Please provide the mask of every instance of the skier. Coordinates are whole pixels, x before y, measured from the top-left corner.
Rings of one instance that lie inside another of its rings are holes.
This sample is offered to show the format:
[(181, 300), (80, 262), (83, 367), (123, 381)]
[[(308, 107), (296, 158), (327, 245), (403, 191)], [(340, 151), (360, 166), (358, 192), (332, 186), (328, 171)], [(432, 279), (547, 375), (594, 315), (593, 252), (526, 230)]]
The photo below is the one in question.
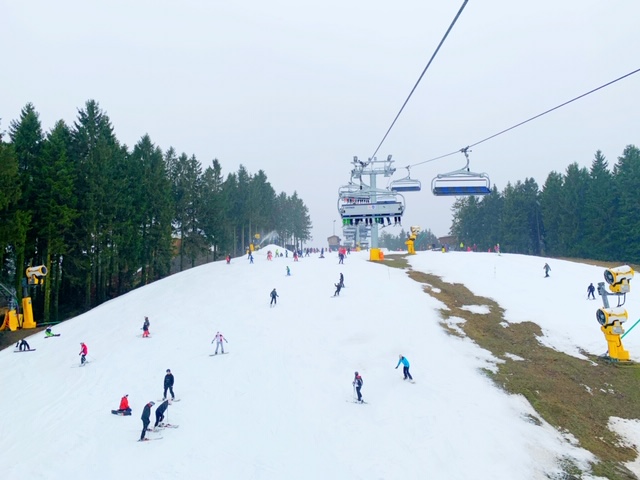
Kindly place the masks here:
[(227, 343), (229, 343), (228, 342), (224, 336), (219, 332), (217, 332), (214, 338), (211, 343), (217, 342), (216, 343), (216, 349), (214, 354), (217, 355), (218, 353), (218, 348), (221, 347), (221, 351), (223, 355), (224, 354), (224, 350), (223, 341)]
[(249, 257), (250, 263), (251, 264), (253, 264), (253, 256), (250, 252), (248, 259)]
[(140, 439), (139, 441), (144, 441), (146, 432), (150, 422), (151, 407), (155, 405), (155, 402), (151, 401), (144, 406), (142, 414), (141, 419), (143, 423), (143, 427)]
[(229, 264), (230, 264), (230, 260), (231, 260), (230, 254), (229, 253), (226, 257), (226, 263)]
[(595, 289), (593, 283), (590, 283), (587, 290), (588, 292), (588, 299), (591, 298), (595, 299), (595, 293), (594, 295)]
[(19, 349), (19, 351), (30, 350), (31, 350), (29, 344), (23, 339), (21, 339), (21, 340), (17, 342), (15, 347)]
[(128, 394), (125, 394), (122, 398), (120, 403), (119, 408), (116, 412), (123, 415), (131, 415), (131, 408), (129, 407), (128, 398)]
[(546, 262), (543, 268), (545, 271), (545, 278), (549, 277), (549, 272), (551, 269), (547, 262)]
[(403, 380), (405, 380), (408, 378), (412, 381), (413, 379), (409, 371), (410, 364), (408, 360), (402, 355), (400, 353), (399, 358), (399, 360), (397, 365), (395, 368), (397, 369), (402, 363), (403, 367), (403, 372), (404, 376)]
[(291, 275), (289, 266), (286, 267), (286, 273), (287, 271), (286, 275), (289, 276)]
[(270, 295), (271, 299), (270, 306), (274, 306), (277, 305), (277, 297), (279, 297), (279, 296), (276, 291), (276, 288), (275, 288), (271, 291)]
[(344, 285), (344, 277), (342, 273), (340, 273), (340, 278), (339, 283), (341, 286), (341, 288), (345, 288)]
[(363, 384), (363, 380), (362, 378), (356, 370), (354, 379), (352, 383), (357, 393), (357, 400), (360, 404), (364, 402), (361, 394), (361, 389)]
[(167, 396), (167, 389), (171, 394), (172, 400), (175, 400), (175, 397), (173, 389), (174, 382), (174, 378), (172, 374), (170, 369), (166, 369), (166, 374), (164, 378), (164, 388), (163, 401), (166, 400)]
[(344, 252), (343, 254), (340, 250), (339, 255), (339, 264), (343, 264), (344, 262)]
[(336, 283), (338, 284), (334, 284), (336, 288), (335, 292), (334, 293), (334, 297), (337, 296), (339, 296), (340, 292), (340, 291), (342, 287), (341, 283)]
[(150, 323), (148, 318), (146, 315), (145, 318), (144, 323), (142, 329), (143, 329), (143, 333), (142, 337), (144, 338), (148, 338), (149, 336), (149, 327)]
[(81, 350), (79, 354), (81, 357), (81, 365), (84, 365), (86, 362), (86, 357), (88, 353), (88, 349), (85, 343), (81, 342), (80, 344), (81, 346)]
[(164, 414), (168, 407), (171, 403), (171, 400), (167, 399), (162, 402), (157, 408), (155, 412), (156, 422), (155, 420), (154, 429), (159, 426), (157, 425), (164, 426), (160, 423), (164, 420)]

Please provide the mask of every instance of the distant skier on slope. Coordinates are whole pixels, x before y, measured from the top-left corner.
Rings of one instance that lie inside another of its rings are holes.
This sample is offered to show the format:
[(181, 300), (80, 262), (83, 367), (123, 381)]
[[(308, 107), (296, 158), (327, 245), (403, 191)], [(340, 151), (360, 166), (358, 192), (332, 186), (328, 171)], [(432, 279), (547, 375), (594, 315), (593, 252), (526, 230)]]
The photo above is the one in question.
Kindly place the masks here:
[(142, 326), (143, 332), (142, 337), (145, 338), (149, 337), (149, 330), (150, 322), (147, 316), (146, 315), (144, 320), (143, 327)]
[(595, 300), (595, 288), (593, 284), (594, 283), (590, 283), (587, 290), (588, 294), (588, 299), (591, 298)]
[(139, 441), (144, 441), (146, 432), (150, 423), (151, 407), (155, 405), (155, 402), (151, 401), (144, 406), (141, 418), (143, 425), (141, 436)]
[(551, 269), (547, 262), (546, 262), (543, 268), (545, 272), (545, 278), (550, 277), (549, 272)]
[(270, 306), (274, 306), (277, 305), (277, 297), (279, 297), (279, 296), (276, 291), (276, 288), (275, 288), (271, 291), (270, 295), (271, 299)]
[(171, 400), (168, 399), (164, 401), (157, 408), (155, 412), (156, 422), (155, 420), (154, 429), (159, 426), (164, 419), (164, 416), (165, 412), (170, 404), (171, 404)]
[(413, 379), (409, 371), (410, 365), (409, 361), (402, 355), (400, 354), (399, 356), (399, 360), (397, 365), (395, 368), (397, 369), (402, 363), (403, 367), (403, 372), (404, 376), (403, 380), (407, 380), (408, 377), (410, 380), (414, 380)]
[(361, 389), (363, 385), (363, 380), (362, 378), (356, 370), (355, 375), (352, 384), (354, 387), (357, 394), (357, 400), (359, 403), (363, 403), (363, 399), (361, 393)]
[(341, 286), (341, 288), (345, 288), (344, 283), (344, 277), (342, 273), (340, 273), (340, 276), (339, 283)]
[(171, 394), (172, 399), (175, 399), (175, 397), (173, 389), (174, 381), (174, 377), (170, 369), (166, 369), (166, 374), (164, 378), (164, 386), (163, 401), (166, 400), (167, 396), (167, 392), (168, 390)]
[(335, 284), (333, 285), (337, 288), (336, 289), (334, 293), (334, 297), (337, 296), (339, 296), (341, 288), (342, 288), (342, 284), (340, 283)]
[(81, 346), (81, 350), (79, 354), (81, 357), (81, 365), (84, 365), (86, 361), (86, 357), (88, 353), (88, 349), (85, 343), (81, 342), (80, 344)]
[(216, 349), (214, 354), (217, 355), (218, 353), (218, 348), (220, 347), (221, 349), (221, 353), (224, 354), (224, 347), (223, 342), (228, 343), (227, 339), (219, 332), (217, 332), (214, 338), (211, 343), (217, 342), (216, 343)]

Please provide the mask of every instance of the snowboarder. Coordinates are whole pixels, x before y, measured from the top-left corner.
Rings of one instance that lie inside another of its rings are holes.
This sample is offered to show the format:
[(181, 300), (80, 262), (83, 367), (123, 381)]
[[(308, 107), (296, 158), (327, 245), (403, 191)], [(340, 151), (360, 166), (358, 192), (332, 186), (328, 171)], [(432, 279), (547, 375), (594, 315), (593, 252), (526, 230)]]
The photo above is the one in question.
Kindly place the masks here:
[(144, 338), (148, 338), (149, 336), (149, 328), (150, 324), (149, 320), (147, 316), (145, 316), (145, 318), (142, 329), (143, 329), (143, 333), (142, 337)]
[(341, 283), (336, 283), (338, 284), (334, 284), (336, 288), (335, 292), (334, 293), (334, 297), (337, 296), (339, 296), (340, 292), (340, 291), (342, 287)]
[(230, 254), (229, 253), (226, 257), (226, 263), (229, 264), (230, 264), (230, 260), (231, 260)]
[(340, 273), (340, 278), (339, 283), (341, 286), (341, 288), (345, 288), (344, 285), (344, 277), (342, 273)]
[(125, 394), (121, 399), (120, 405), (118, 410), (112, 413), (116, 413), (122, 415), (131, 415), (131, 408), (129, 407), (128, 398), (128, 394)]
[(146, 432), (150, 422), (151, 407), (155, 405), (155, 402), (151, 401), (144, 406), (142, 414), (141, 419), (143, 423), (143, 427), (140, 439), (139, 441), (144, 441)]
[(544, 266), (543, 268), (545, 272), (545, 278), (549, 277), (549, 272), (551, 269), (547, 262)]
[(286, 275), (289, 276), (291, 275), (290, 271), (290, 267), (288, 265), (286, 268), (286, 273), (287, 271)]
[(86, 357), (88, 353), (88, 349), (85, 343), (81, 342), (80, 344), (81, 346), (81, 350), (79, 354), (81, 357), (81, 365), (84, 365), (86, 361)]
[(167, 399), (166, 399), (158, 406), (155, 412), (156, 422), (155, 420), (154, 429), (159, 426), (164, 419), (164, 414), (170, 404), (171, 404), (171, 400)]
[(223, 341), (227, 343), (229, 343), (228, 342), (224, 336), (219, 332), (217, 332), (214, 338), (211, 343), (217, 342), (216, 343), (216, 349), (214, 354), (217, 355), (218, 353), (218, 348), (221, 347), (221, 351), (223, 355), (225, 353), (224, 348)]
[(60, 334), (53, 334), (51, 328), (47, 328), (45, 331), (45, 338), (51, 337), (60, 336)]
[(270, 295), (271, 299), (270, 306), (274, 306), (277, 305), (277, 297), (279, 297), (279, 296), (276, 291), (276, 288), (275, 288), (271, 291)]
[(595, 300), (595, 288), (593, 284), (594, 283), (590, 283), (587, 290), (588, 294), (588, 299), (591, 298)]
[(361, 393), (361, 389), (363, 384), (363, 380), (362, 378), (356, 370), (355, 375), (352, 384), (354, 387), (357, 394), (357, 400), (359, 403), (363, 403), (363, 401)]
[(402, 363), (403, 367), (403, 372), (404, 376), (403, 380), (407, 380), (407, 378), (412, 381), (413, 379), (409, 371), (410, 365), (409, 361), (402, 355), (400, 354), (399, 356), (399, 360), (397, 365), (395, 368), (397, 369)]
[(175, 400), (175, 397), (173, 389), (174, 381), (174, 377), (172, 374), (170, 369), (166, 369), (166, 374), (164, 378), (164, 388), (163, 401), (166, 400), (167, 396), (167, 392), (168, 390), (171, 394), (172, 400)]
[(30, 350), (31, 350), (29, 344), (23, 339), (21, 339), (21, 340), (17, 342), (15, 347), (19, 349), (19, 351)]

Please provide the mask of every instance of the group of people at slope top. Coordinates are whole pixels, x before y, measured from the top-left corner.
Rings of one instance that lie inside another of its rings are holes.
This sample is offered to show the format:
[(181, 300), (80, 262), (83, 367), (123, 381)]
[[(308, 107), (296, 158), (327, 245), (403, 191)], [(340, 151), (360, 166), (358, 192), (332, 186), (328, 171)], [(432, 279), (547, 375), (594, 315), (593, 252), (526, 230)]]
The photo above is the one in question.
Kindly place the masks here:
[[(357, 396), (357, 400), (354, 400), (358, 403), (366, 403), (363, 399), (361, 391), (363, 384), (363, 380), (361, 376), (357, 370), (354, 375), (354, 379), (352, 383), (355, 393)], [(397, 369), (402, 363), (403, 367), (403, 381), (408, 379), (413, 383), (413, 378), (409, 371), (410, 367), (410, 364), (406, 357), (401, 354), (399, 356), (399, 360), (395, 368)]]

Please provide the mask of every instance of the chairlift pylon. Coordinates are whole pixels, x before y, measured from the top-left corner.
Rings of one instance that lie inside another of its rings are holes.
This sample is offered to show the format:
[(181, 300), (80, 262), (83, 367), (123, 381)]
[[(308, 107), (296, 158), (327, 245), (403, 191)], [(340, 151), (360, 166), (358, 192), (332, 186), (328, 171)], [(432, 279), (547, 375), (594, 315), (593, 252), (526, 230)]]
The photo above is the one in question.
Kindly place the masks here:
[(464, 168), (443, 174), (438, 174), (432, 181), (432, 193), (436, 196), (459, 196), (486, 195), (491, 193), (491, 185), (489, 177), (486, 173), (477, 173), (469, 171), (469, 146), (460, 151), (466, 156), (466, 164)]

